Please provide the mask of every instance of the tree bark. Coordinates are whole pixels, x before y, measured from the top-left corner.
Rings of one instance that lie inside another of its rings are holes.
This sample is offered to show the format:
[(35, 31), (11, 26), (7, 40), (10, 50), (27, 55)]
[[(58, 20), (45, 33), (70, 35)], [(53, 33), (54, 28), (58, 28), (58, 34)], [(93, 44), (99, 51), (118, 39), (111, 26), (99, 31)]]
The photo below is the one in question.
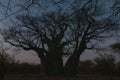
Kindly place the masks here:
[(84, 51), (86, 49), (83, 48), (79, 50), (71, 55), (67, 61), (64, 68), (64, 75), (67, 76), (76, 76), (78, 69), (79, 60), (80, 56)]
[(2, 61), (0, 64), (0, 80), (4, 80), (4, 68), (5, 70), (4, 64)]
[[(54, 52), (56, 53), (50, 53), (47, 55), (44, 56), (46, 57), (41, 58), (41, 56), (39, 56), (41, 59), (42, 64), (44, 67), (44, 71), (46, 76), (75, 76), (76, 75), (78, 70), (77, 71), (78, 67), (80, 54), (81, 55), (85, 49), (83, 45), (80, 49), (79, 47), (79, 50), (78, 50), (71, 55), (65, 65), (64, 67), (63, 64), (62, 55), (59, 55), (60, 51), (59, 53)], [(52, 50), (51, 52), (53, 52)]]
[(5, 74), (1, 73), (0, 78), (0, 80), (4, 80), (4, 75)]
[(62, 57), (58, 56), (60, 57), (56, 56), (51, 56), (53, 57), (48, 57), (43, 61), (44, 63), (44, 69), (46, 76), (62, 76), (63, 74), (63, 69), (64, 71), (63, 66), (63, 64)]

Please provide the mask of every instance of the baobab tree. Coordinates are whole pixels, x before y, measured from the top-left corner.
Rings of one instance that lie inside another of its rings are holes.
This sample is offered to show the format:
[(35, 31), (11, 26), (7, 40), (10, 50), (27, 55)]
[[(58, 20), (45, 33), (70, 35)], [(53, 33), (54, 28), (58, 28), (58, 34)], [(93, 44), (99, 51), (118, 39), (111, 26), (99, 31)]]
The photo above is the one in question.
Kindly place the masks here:
[[(109, 8), (106, 9), (104, 5), (102, 5), (102, 3), (95, 2), (94, 0), (88, 0), (83, 3), (80, 7), (77, 3), (73, 3), (76, 4), (69, 9), (72, 9), (68, 12), (64, 12), (64, 8), (62, 5), (59, 10), (49, 11), (39, 16), (25, 15), (20, 15), (16, 16), (16, 22), (11, 26), (3, 31), (2, 34), (6, 42), (10, 43), (11, 45), (23, 48), (25, 50), (32, 50), (36, 52), (41, 60), (41, 64), (44, 66), (44, 70), (47, 76), (56, 76), (54, 75), (60, 76), (64, 75), (69, 76), (73, 76), (77, 74), (77, 68), (79, 63), (79, 59), (82, 53), (87, 49), (93, 49), (96, 47), (96, 43), (105, 39), (105, 38), (113, 36), (114, 31), (118, 30), (119, 26), (118, 19), (116, 19), (113, 9)], [(67, 61), (64, 66), (62, 57), (65, 55), (69, 55)], [(108, 9), (109, 13), (105, 11)]]

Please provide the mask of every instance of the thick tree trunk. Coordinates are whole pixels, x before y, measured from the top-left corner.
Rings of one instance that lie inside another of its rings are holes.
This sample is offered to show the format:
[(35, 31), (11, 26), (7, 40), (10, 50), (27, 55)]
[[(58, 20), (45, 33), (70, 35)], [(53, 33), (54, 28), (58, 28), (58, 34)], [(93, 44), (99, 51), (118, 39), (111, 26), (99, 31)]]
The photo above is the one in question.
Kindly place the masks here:
[(4, 80), (4, 71), (5, 67), (4, 69), (4, 63), (2, 61), (0, 64), (0, 80)]
[(43, 58), (41, 59), (42, 63), (43, 66), (44, 64), (44, 71), (46, 76), (75, 76), (77, 73), (78, 66), (79, 60), (79, 58), (82, 53), (85, 49), (86, 48), (81, 47), (83, 48), (79, 48), (81, 49), (77, 51), (71, 55), (65, 65), (66, 66), (63, 66), (63, 62), (62, 57), (61, 55), (55, 53), (53, 54), (47, 55)]
[(63, 69), (64, 71), (63, 66), (63, 64), (62, 57), (58, 56), (60, 57), (56, 56), (51, 56), (53, 57), (48, 57), (43, 61), (44, 63), (44, 69), (46, 76), (62, 76), (63, 74)]
[(65, 76), (76, 76), (78, 69), (79, 60), (80, 56), (83, 52), (85, 49), (83, 48), (81, 49), (75, 53), (72, 54), (67, 61), (64, 68), (64, 72)]
[(0, 73), (0, 80), (4, 80), (4, 74), (2, 73)]
[(75, 54), (76, 55), (71, 55), (70, 57), (66, 63), (64, 68), (64, 72), (65, 76), (75, 76), (77, 74), (77, 70), (79, 61), (79, 56)]

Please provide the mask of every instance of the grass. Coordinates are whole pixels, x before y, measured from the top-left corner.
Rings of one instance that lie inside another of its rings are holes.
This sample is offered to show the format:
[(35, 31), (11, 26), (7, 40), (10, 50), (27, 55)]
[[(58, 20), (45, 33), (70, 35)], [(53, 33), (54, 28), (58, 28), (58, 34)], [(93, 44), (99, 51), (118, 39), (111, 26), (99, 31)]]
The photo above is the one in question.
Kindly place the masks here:
[(55, 77), (54, 78), (52, 77), (47, 78), (49, 77), (46, 78), (46, 77), (43, 79), (43, 77), (40, 77), (39, 74), (9, 74), (5, 76), (5, 80), (115, 80), (120, 80), (120, 77), (118, 76), (110, 76), (100, 75), (96, 75), (84, 74), (80, 74), (76, 76), (78, 77), (68, 77), (64, 79), (63, 77)]

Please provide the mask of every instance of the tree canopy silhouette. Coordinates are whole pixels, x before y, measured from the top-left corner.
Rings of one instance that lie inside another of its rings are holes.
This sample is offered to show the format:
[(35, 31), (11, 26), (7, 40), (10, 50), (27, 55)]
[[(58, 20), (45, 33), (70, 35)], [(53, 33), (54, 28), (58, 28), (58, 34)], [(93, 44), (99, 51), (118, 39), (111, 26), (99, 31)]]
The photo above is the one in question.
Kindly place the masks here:
[(115, 52), (119, 53), (120, 51), (120, 43), (118, 42), (116, 43), (115, 43), (110, 46), (114, 52)]
[[(55, 75), (63, 75), (72, 76), (76, 75), (79, 62), (80, 55), (87, 49), (93, 49), (96, 47), (96, 43), (99, 41), (103, 40), (107, 37), (109, 37), (113, 36), (114, 31), (118, 30), (119, 28), (118, 18), (116, 18), (115, 14), (113, 9), (109, 8), (110, 7), (106, 8), (104, 4), (100, 3), (96, 2), (93, 0), (89, 0), (81, 3), (82, 5), (76, 3), (76, 1), (72, 2), (75, 4), (70, 8), (69, 12), (64, 12), (64, 8), (63, 6), (61, 7), (57, 10), (51, 11), (47, 11), (41, 15), (40, 16), (24, 15), (20, 15), (16, 16), (16, 22), (11, 26), (7, 29), (4, 30), (2, 34), (3, 34), (5, 41), (9, 43), (14, 46), (21, 47), (25, 50), (33, 50), (37, 53), (41, 60), (41, 63), (44, 67), (45, 74), (50, 76)], [(67, 61), (64, 66), (62, 57), (65, 55), (69, 55), (69, 57)], [(78, 3), (80, 3), (79, 0)]]

